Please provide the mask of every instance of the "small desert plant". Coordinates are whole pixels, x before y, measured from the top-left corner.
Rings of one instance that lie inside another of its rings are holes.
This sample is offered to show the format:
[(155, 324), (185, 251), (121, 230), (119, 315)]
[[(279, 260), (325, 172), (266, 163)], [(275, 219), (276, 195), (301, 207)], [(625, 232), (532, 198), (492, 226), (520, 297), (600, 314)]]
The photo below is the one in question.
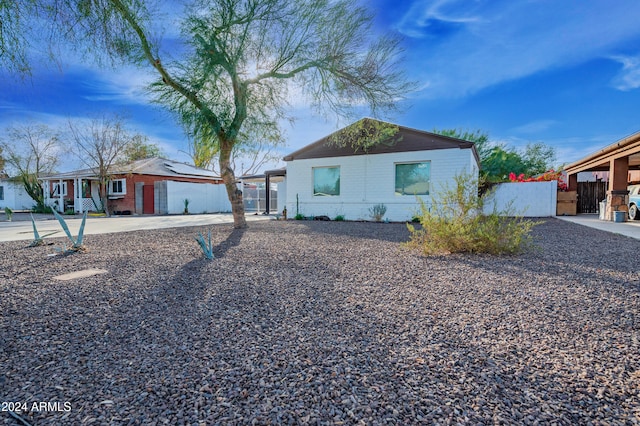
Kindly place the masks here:
[(387, 208), (385, 204), (379, 204), (375, 205), (369, 209), (370, 215), (375, 221), (380, 222), (384, 216), (387, 210)]
[(345, 220), (345, 216), (343, 215), (338, 215), (333, 219), (336, 221), (343, 221)]
[(39, 246), (44, 244), (44, 238), (50, 235), (52, 235), (58, 232), (59, 231), (55, 231), (45, 235), (41, 236), (38, 231), (32, 214), (30, 214), (31, 216), (32, 225), (33, 229), (34, 239), (29, 245), (28, 247), (34, 247)]
[(523, 219), (515, 214), (509, 206), (504, 212), (495, 210), (488, 214), (483, 214), (485, 200), (491, 196), (491, 192), (478, 196), (478, 180), (468, 174), (456, 175), (453, 187), (445, 187), (433, 197), (430, 209), (421, 199), (419, 217), (422, 228), (418, 229), (411, 224), (406, 224), (412, 236), (407, 246), (421, 250), (426, 255), (435, 254), (465, 252), (498, 254), (519, 252), (531, 243), (530, 230), (539, 223)]
[(184, 204), (184, 209), (183, 214), (189, 214), (188, 206), (190, 202), (190, 200), (189, 199), (185, 199), (183, 200)]
[(6, 207), (5, 206), (4, 211), (6, 215), (7, 221), (12, 221), (12, 217), (13, 213), (12, 209), (8, 207)]
[(206, 259), (210, 260), (214, 260), (213, 248), (211, 240), (211, 230), (209, 230), (208, 235), (208, 241), (205, 241), (204, 236), (200, 232), (195, 239), (198, 243)]
[(84, 230), (87, 214), (85, 210), (82, 221), (76, 238), (73, 237), (70, 231), (64, 218), (55, 210), (53, 210), (53, 214), (59, 222), (64, 231), (71, 242), (71, 245), (65, 250), (68, 252), (76, 252), (86, 250), (83, 244)]

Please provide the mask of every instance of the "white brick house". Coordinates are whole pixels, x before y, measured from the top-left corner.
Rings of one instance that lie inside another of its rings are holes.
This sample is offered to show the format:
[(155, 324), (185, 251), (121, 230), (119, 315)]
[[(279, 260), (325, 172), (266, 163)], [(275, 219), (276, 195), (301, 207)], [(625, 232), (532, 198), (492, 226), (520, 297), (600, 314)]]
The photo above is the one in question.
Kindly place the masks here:
[(473, 143), (428, 132), (398, 126), (400, 139), (392, 145), (380, 144), (364, 152), (360, 150), (356, 152), (350, 147), (338, 147), (327, 145), (330, 135), (286, 156), (286, 205), (289, 218), (293, 218), (297, 212), (306, 216), (326, 215), (332, 219), (341, 214), (348, 220), (371, 219), (370, 209), (376, 204), (384, 204), (387, 209), (384, 218), (393, 221), (403, 221), (411, 219), (419, 206), (418, 197), (429, 203), (431, 195), (447, 182), (452, 182), (455, 175), (464, 172), (477, 176), (479, 169), (479, 157)]

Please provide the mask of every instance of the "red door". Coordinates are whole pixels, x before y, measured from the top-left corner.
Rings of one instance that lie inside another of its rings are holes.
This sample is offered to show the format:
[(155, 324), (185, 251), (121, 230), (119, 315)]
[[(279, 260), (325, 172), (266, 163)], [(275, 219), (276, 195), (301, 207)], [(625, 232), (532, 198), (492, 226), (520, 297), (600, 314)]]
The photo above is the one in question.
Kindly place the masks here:
[(143, 187), (143, 214), (155, 214), (154, 207), (154, 186), (146, 184)]

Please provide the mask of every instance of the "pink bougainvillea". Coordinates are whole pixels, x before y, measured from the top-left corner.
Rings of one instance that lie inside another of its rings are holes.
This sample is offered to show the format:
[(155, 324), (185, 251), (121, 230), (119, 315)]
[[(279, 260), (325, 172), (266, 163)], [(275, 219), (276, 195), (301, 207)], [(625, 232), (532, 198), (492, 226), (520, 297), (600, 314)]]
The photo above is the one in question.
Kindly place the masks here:
[(516, 175), (515, 173), (511, 172), (509, 175), (509, 180), (512, 182), (536, 182), (551, 181), (556, 180), (558, 184), (558, 190), (562, 191), (566, 191), (568, 188), (566, 183), (561, 172), (552, 169), (538, 176), (534, 177), (527, 177), (523, 174)]

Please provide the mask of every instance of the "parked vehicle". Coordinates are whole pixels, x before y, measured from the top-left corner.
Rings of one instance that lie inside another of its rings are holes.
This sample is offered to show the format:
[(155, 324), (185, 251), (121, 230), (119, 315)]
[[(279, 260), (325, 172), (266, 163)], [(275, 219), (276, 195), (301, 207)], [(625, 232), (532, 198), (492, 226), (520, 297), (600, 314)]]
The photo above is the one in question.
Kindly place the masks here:
[(629, 193), (629, 212), (628, 212), (630, 220), (640, 220), (640, 185), (632, 185), (628, 187)]

